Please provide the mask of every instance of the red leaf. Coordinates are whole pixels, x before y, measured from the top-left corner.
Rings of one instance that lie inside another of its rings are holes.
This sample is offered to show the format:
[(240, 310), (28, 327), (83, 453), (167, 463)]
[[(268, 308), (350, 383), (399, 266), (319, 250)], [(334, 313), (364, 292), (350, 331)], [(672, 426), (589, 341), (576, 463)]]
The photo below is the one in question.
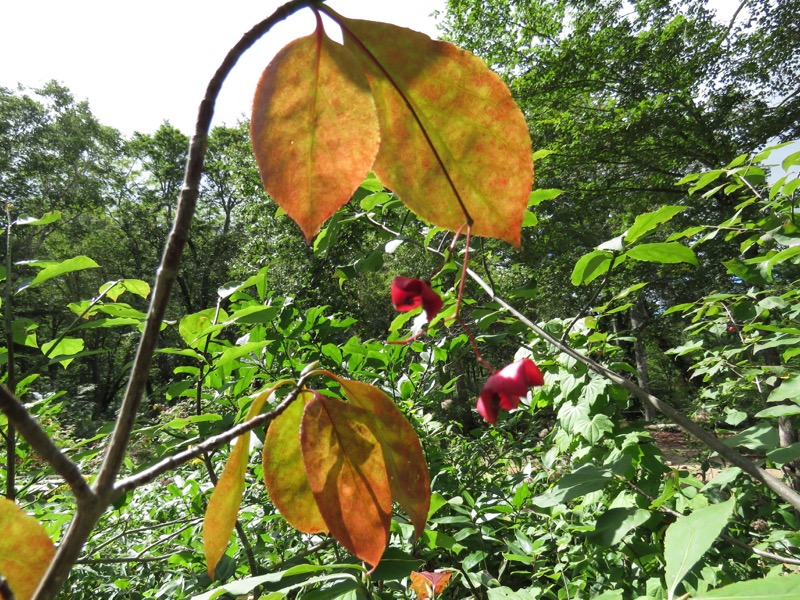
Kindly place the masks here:
[(273, 420), (268, 429), (263, 448), (263, 468), (265, 483), (273, 504), (290, 525), (305, 533), (327, 533), (328, 529), (318, 507), (307, 478), (301, 448), (299, 432), (305, 406), (314, 399), (314, 393), (306, 390), (280, 416)]
[(258, 84), (254, 101), (251, 128), (252, 145), (265, 189), (299, 226), (308, 241), (318, 232), (322, 223), (347, 202), (368, 173), (378, 149), (379, 137), (376, 113), (368, 84), (359, 63), (347, 49), (327, 38), (319, 21), (317, 31), (312, 35), (293, 41), (281, 50), (264, 72)]
[(350, 402), (354, 405), (367, 410), (375, 415), (375, 435), (382, 445), (384, 457), (393, 499), (407, 512), (418, 536), (423, 534), (429, 510), (431, 492), (427, 465), (418, 436), (409, 422), (392, 401), (382, 390), (366, 383), (340, 378), (330, 373), (326, 373), (340, 384)]
[(533, 168), (530, 137), (525, 119), (502, 80), (477, 57), (449, 43), (434, 41), (423, 34), (388, 24), (342, 18), (325, 5), (319, 7), (343, 28), (345, 43), (362, 62), (371, 86), (380, 124), (381, 146), (372, 169), (383, 183), (397, 193), (405, 204), (418, 215), (436, 225), (455, 231), (460, 229), (466, 221), (462, 204), (474, 220), (472, 234), (503, 239), (519, 247), (522, 221), (533, 180)]
[(374, 566), (378, 564), (388, 542), (392, 500), (387, 470), (382, 449), (374, 433), (376, 426), (373, 414), (351, 404), (314, 392), (314, 399), (307, 404), (303, 415), (300, 439), (307, 478), (320, 511), (332, 535), (354, 555)]
[(452, 575), (452, 571), (436, 572), (421, 572), (411, 571), (411, 588), (417, 596), (418, 600), (430, 600), (441, 594), (449, 583)]

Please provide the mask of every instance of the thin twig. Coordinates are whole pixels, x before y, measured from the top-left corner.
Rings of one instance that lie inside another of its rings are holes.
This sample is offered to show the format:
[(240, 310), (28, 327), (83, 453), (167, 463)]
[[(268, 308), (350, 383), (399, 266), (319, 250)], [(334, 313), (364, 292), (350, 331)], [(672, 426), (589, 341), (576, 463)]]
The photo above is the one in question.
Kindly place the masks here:
[(258, 427), (265, 424), (278, 416), (294, 401), (305, 386), (307, 376), (303, 376), (298, 381), (296, 386), (278, 406), (272, 410), (245, 421), (225, 432), (207, 439), (177, 454), (168, 457), (146, 469), (119, 481), (114, 485), (113, 498), (121, 494), (151, 482), (164, 473), (217, 448), (229, 443), (241, 435)]
[[(94, 498), (94, 494), (78, 468), (56, 445), (35, 419), (25, 408), (18, 398), (4, 385), (0, 385), (0, 410), (5, 413), (8, 419), (42, 459), (52, 466), (55, 471), (69, 486), (78, 501)], [(15, 457), (9, 457), (10, 462)]]
[[(744, 542), (743, 542), (732, 536), (723, 532), (719, 535), (724, 540), (745, 550), (755, 555), (778, 562), (786, 564), (800, 565), (800, 559), (780, 555), (755, 548)], [(635, 484), (622, 478), (617, 477), (637, 492), (652, 501), (657, 499)], [(676, 518), (681, 518), (685, 516), (679, 512), (672, 509), (664, 505), (660, 505), (660, 510)]]
[[(725, 445), (713, 434), (705, 430), (680, 411), (628, 380), (588, 357), (583, 355), (565, 343), (547, 333), (501, 297), (497, 295), (490, 285), (471, 269), (467, 269), (467, 273), (486, 293), (489, 297), (533, 332), (556, 348), (605, 378), (622, 387), (632, 395), (651, 406), (716, 452), (724, 459), (733, 464), (764, 485), (789, 504), (796, 510), (800, 511), (800, 494), (782, 481), (773, 476), (734, 449)], [(382, 229), (394, 233), (390, 228), (379, 224)], [(427, 248), (429, 252), (441, 255), (433, 249)]]

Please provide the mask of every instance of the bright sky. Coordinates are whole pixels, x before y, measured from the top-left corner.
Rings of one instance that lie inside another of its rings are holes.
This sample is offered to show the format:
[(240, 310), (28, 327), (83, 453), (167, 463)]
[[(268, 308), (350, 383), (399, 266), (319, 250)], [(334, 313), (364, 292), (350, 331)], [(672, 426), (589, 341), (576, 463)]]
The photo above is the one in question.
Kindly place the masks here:
[[(0, 0), (0, 86), (15, 89), (18, 83), (34, 88), (53, 78), (67, 86), (78, 100), (88, 100), (97, 119), (130, 135), (133, 131), (152, 132), (166, 119), (186, 133), (192, 133), (197, 109), (207, 84), (229, 48), (251, 27), (271, 14), (284, 1), (264, 0), (139, 0), (130, 3), (109, 0)], [(314, 20), (311, 10), (305, 9), (279, 25), (246, 53), (223, 87), (212, 124), (233, 123), (249, 111), (255, 86), (264, 68), (279, 49), (294, 38), (313, 32)], [(329, 0), (328, 5), (344, 16), (389, 22), (437, 36), (433, 11), (444, 8), (445, 0)]]

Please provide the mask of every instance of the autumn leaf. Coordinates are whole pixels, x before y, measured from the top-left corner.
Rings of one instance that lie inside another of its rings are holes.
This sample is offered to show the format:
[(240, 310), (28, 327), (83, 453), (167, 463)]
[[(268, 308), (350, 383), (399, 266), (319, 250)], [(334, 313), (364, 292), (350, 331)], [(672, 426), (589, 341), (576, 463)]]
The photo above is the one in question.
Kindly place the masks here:
[(412, 571), (410, 576), (411, 578), (411, 588), (415, 593), (419, 600), (430, 600), (440, 595), (449, 583), (452, 575), (452, 571), (436, 572), (420, 572)]
[[(203, 526), (203, 542), (209, 576), (213, 579), (216, 566), (226, 549), (235, 525), (240, 506), (244, 488), (250, 442), (250, 431), (239, 436), (221, 474), (206, 508)], [(260, 413), (266, 401), (279, 387), (292, 383), (288, 380), (281, 380), (270, 389), (259, 394), (253, 401), (245, 420), (249, 420)]]
[(282, 49), (265, 70), (257, 86), (251, 123), (252, 145), (265, 189), (300, 227), (308, 241), (319, 231), (321, 224), (347, 202), (368, 173), (378, 150), (379, 136), (376, 113), (369, 86), (359, 63), (351, 53), (325, 35), (318, 14), (315, 34), (295, 40)]
[(525, 119), (502, 80), (476, 56), (449, 43), (432, 40), (426, 35), (389, 24), (343, 18), (323, 4), (320, 8), (342, 27), (346, 47), (358, 56), (366, 72), (378, 112), (381, 137), (380, 149), (372, 169), (382, 183), (394, 191), (411, 210), (433, 224), (456, 231), (466, 223), (464, 208), (474, 220), (472, 234), (500, 238), (519, 248), (522, 221), (533, 182), (533, 167), (530, 136)]
[(350, 402), (354, 405), (372, 412), (375, 416), (375, 434), (382, 447), (393, 500), (397, 502), (409, 515), (417, 536), (421, 536), (424, 530), (429, 510), (431, 492), (427, 465), (418, 436), (409, 422), (388, 396), (381, 389), (366, 383), (340, 378), (329, 372), (324, 372), (340, 384)]
[(0, 498), (0, 571), (7, 581), (17, 600), (27, 600), (31, 598), (54, 556), (55, 550), (53, 543), (40, 523), (24, 511), (14, 502), (4, 498)]
[(306, 391), (269, 425), (263, 448), (263, 470), (265, 483), (273, 504), (288, 523), (304, 533), (328, 533), (328, 528), (317, 506), (317, 502), (310, 488), (301, 451), (299, 431), (305, 407), (314, 397), (314, 392)]
[(307, 404), (303, 416), (300, 436), (304, 463), (309, 484), (320, 511), (333, 536), (354, 555), (374, 566), (378, 564), (388, 542), (392, 500), (389, 480), (382, 448), (374, 433), (376, 426), (373, 413), (343, 401), (314, 392), (314, 399)]

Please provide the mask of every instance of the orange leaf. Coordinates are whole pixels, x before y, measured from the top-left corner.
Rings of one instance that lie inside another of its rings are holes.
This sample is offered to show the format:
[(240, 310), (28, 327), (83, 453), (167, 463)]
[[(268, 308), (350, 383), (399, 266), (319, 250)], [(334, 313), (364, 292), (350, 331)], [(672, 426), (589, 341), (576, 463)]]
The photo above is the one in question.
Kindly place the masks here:
[(392, 500), (387, 471), (381, 446), (375, 435), (375, 418), (371, 412), (334, 398), (327, 397), (315, 392), (313, 400), (306, 405), (301, 428), (301, 444), (307, 477), (318, 506), (331, 532), (338, 541), (357, 557), (374, 566), (378, 564), (388, 542)]
[[(206, 508), (203, 526), (203, 534), (204, 548), (209, 576), (213, 579), (215, 567), (226, 549), (235, 525), (244, 489), (250, 441), (250, 431), (238, 437)], [(246, 417), (247, 421), (260, 413), (267, 399), (277, 388), (293, 382), (283, 379), (270, 389), (259, 394), (254, 400)]]
[(366, 383), (341, 378), (325, 372), (339, 383), (352, 404), (374, 413), (376, 426), (374, 432), (382, 446), (393, 499), (408, 513), (418, 536), (422, 535), (428, 516), (431, 492), (427, 465), (418, 436), (409, 422), (389, 397), (381, 389)]
[(265, 189), (299, 226), (309, 241), (319, 231), (321, 224), (347, 202), (366, 176), (378, 150), (379, 134), (376, 113), (369, 86), (358, 61), (349, 51), (326, 37), (319, 17), (315, 34), (293, 41), (282, 49), (265, 70), (258, 84), (254, 101), (251, 128), (252, 145)]
[(411, 589), (416, 593), (418, 600), (430, 600), (441, 594), (448, 584), (452, 575), (452, 571), (438, 572), (421, 572), (411, 571)]
[(270, 424), (263, 447), (263, 468), (265, 483), (273, 504), (290, 525), (305, 533), (328, 533), (328, 528), (318, 508), (307, 479), (300, 443), (300, 426), (306, 404), (315, 398), (313, 392), (305, 391), (278, 417)]
[(455, 231), (467, 222), (461, 202), (474, 220), (472, 234), (503, 239), (519, 248), (522, 221), (533, 182), (533, 167), (529, 132), (524, 118), (503, 81), (476, 56), (449, 43), (432, 40), (426, 35), (393, 25), (343, 18), (324, 5), (319, 7), (342, 26), (345, 43), (361, 59), (371, 86), (380, 123), (381, 147), (372, 169), (381, 181), (399, 195), (403, 202), (418, 215), (436, 225)]
[(0, 497), (0, 568), (0, 572), (6, 579), (17, 600), (28, 600), (33, 594), (53, 558), (55, 551), (52, 541), (40, 523), (10, 500)]

